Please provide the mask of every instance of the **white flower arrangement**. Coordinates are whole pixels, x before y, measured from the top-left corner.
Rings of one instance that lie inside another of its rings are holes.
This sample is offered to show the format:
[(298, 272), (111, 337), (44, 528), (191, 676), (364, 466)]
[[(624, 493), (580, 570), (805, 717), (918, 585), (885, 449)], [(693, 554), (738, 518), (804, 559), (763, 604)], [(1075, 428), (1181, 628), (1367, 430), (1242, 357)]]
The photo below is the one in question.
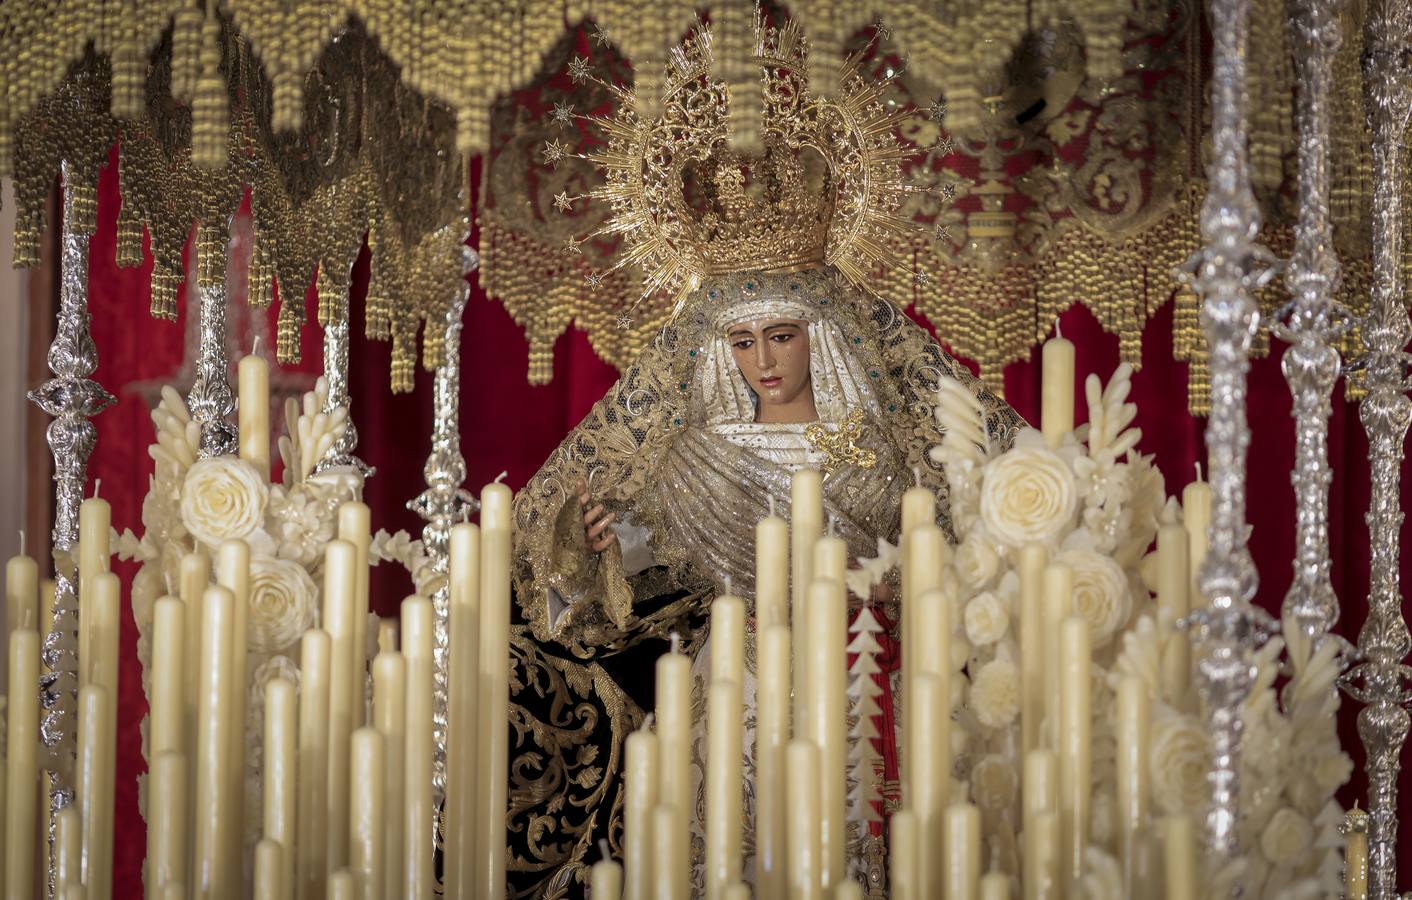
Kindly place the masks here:
[[(986, 440), (981, 413), (965, 388), (945, 382), (937, 394), (936, 417), (945, 437), (930, 453), (946, 470), (957, 546), (948, 563), (948, 584), (955, 594), (952, 658), (959, 671), (954, 678), (953, 772), (985, 814), (986, 857), (1018, 864), (1020, 801), (1010, 787), (1022, 772), (1019, 590), (1019, 550), (1032, 543), (1047, 547), (1049, 559), (1072, 569), (1076, 611), (1088, 621), (1093, 652), (1091, 839), (1082, 886), (1084, 897), (1123, 897), (1116, 811), (1116, 688), (1122, 677), (1137, 676), (1151, 697), (1149, 778), (1153, 817), (1183, 812), (1200, 821), (1209, 798), (1210, 741), (1192, 690), (1169, 696), (1162, 675), (1164, 656), (1182, 635), (1158, 609), (1153, 593), (1157, 566), (1152, 548), (1159, 521), (1177, 521), (1180, 514), (1150, 457), (1137, 452), (1136, 406), (1129, 402), (1131, 368), (1122, 364), (1106, 387), (1091, 375), (1085, 386), (1089, 421), (1052, 449), (1034, 429), (1021, 432), (1010, 450), (999, 454)], [(1285, 640), (1270, 640), (1257, 660), (1259, 675), (1245, 713), (1241, 858), (1217, 871), (1205, 867), (1204, 892), (1212, 898), (1235, 882), (1251, 897), (1325, 896), (1339, 891), (1341, 812), (1332, 796), (1353, 769), (1335, 733), (1337, 659), (1332, 642), (1313, 652), (1297, 630), (1287, 624)], [(1277, 695), (1276, 676), (1290, 678)]]
[[(336, 535), (337, 508), (361, 494), (361, 476), (354, 472), (315, 473), (318, 461), (339, 441), (347, 426), (347, 409), (326, 411), (328, 384), (320, 378), (313, 390), (285, 405), (287, 435), (278, 442), (284, 465), (282, 484), (268, 485), (254, 465), (234, 456), (200, 457), (200, 428), (177, 390), (166, 386), (152, 415), (156, 441), (148, 448), (155, 465), (142, 511), (142, 537), (126, 530), (117, 540), (118, 557), (143, 563), (131, 590), (144, 689), (149, 695), (154, 602), (164, 595), (179, 596), (181, 559), (200, 550), (211, 560), (224, 540), (244, 540), (250, 547), (250, 592), (247, 611), (248, 633), (246, 735), (246, 758), (257, 763), (262, 751), (264, 684), (277, 674), (298, 682), (298, 642), (304, 631), (318, 625), (321, 605), (320, 588), (324, 548)], [(246, 823), (260, 822), (258, 778), (246, 774)], [(142, 722), (144, 756), (147, 752), (147, 721)], [(250, 765), (246, 773), (259, 772), (259, 765)]]

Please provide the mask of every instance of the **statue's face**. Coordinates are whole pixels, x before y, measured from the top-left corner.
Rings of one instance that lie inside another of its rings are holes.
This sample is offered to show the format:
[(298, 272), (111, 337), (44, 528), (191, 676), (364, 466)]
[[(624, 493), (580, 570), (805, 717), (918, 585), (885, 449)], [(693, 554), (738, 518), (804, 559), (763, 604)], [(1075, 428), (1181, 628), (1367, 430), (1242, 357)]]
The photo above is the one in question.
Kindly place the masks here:
[(781, 319), (750, 320), (730, 326), (726, 335), (735, 361), (746, 381), (759, 398), (761, 406), (787, 406), (802, 400), (811, 389), (809, 368), (810, 348), (807, 323), (799, 320)]

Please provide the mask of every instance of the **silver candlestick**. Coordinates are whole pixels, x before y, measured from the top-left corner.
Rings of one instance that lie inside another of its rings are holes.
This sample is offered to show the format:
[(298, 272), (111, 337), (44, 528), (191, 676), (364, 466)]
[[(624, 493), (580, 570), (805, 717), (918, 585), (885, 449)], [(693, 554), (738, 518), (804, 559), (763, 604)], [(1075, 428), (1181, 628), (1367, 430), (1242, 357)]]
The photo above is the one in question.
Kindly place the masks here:
[[(449, 537), (452, 526), (478, 509), (478, 501), (462, 487), (467, 475), (459, 439), (459, 377), (462, 316), (471, 289), (463, 279), (456, 298), (447, 306), (444, 324), (443, 358), (435, 373), (432, 449), (423, 469), (428, 488), (407, 505), (427, 522), (422, 531), (423, 550), (433, 571), (441, 577), (432, 598), (434, 609), (434, 697), (433, 709), (434, 747), (433, 788), (438, 805), (445, 794), (449, 680), (449, 586), (446, 581), (449, 559)], [(463, 270), (467, 276), (477, 268), (480, 260), (475, 251), (463, 246)]]
[(201, 427), (201, 455), (206, 457), (234, 454), (238, 446), (238, 433), (230, 418), (236, 407), (235, 397), (228, 380), (229, 360), (226, 344), (226, 318), (227, 300), (225, 270), (228, 229), (218, 229), (212, 222), (203, 222), (198, 228), (198, 287), (200, 300), (198, 350), (195, 379), (188, 397), (188, 405), (193, 418)]
[[(67, 161), (61, 167), (64, 186), (60, 301), (56, 332), (46, 358), (53, 377), (29, 393), (28, 398), (54, 419), (47, 428), (47, 440), (54, 458), (55, 516), (52, 538), (55, 566), (55, 593), (53, 613), (44, 638), (43, 660), (49, 671), (41, 677), (40, 702), (43, 712), (40, 731), (47, 758), (44, 765), (51, 775), (50, 805), (53, 813), (70, 805), (74, 799), (75, 709), (78, 668), (78, 630), (77, 567), (72, 555), (78, 540), (79, 510), (87, 477), (87, 463), (96, 443), (96, 429), (89, 420), (114, 403), (115, 398), (90, 377), (97, 369), (97, 350), (90, 334), (87, 295), (90, 240), (94, 227), (92, 209), (78, 209), (81, 204), (94, 202)], [(55, 872), (50, 864), (48, 896), (53, 894)]]
[[(324, 325), (324, 375), (329, 389), (324, 411), (329, 412), (340, 407), (351, 409), (351, 397), (349, 389), (349, 361), (350, 339), (348, 309), (345, 301), (341, 315)], [(358, 434), (351, 415), (341, 438), (317, 464), (316, 469), (321, 472), (331, 468), (344, 467), (355, 467), (365, 479), (374, 475), (374, 469), (354, 454), (358, 443)]]
[(1340, 354), (1333, 344), (1348, 328), (1348, 316), (1332, 301), (1340, 280), (1340, 265), (1333, 243), (1329, 206), (1329, 109), (1333, 61), (1342, 40), (1339, 16), (1342, 0), (1291, 0), (1292, 30), (1296, 43), (1294, 58), (1300, 87), (1297, 112), (1299, 127), (1299, 213), (1294, 250), (1285, 277), (1293, 299), (1281, 312), (1288, 324), (1272, 323), (1272, 332), (1289, 343), (1281, 365), (1291, 392), (1296, 423), (1296, 463), (1290, 477), (1296, 494), (1297, 528), (1294, 577), (1283, 604), (1282, 616), (1293, 619), (1314, 641), (1322, 641), (1339, 618), (1339, 605), (1331, 581), (1328, 536), (1328, 491), (1333, 477), (1328, 458), (1328, 423), (1332, 410), (1332, 392), (1341, 368)]
[(1402, 611), (1398, 568), (1400, 560), (1399, 530), (1403, 520), (1399, 497), (1403, 446), (1412, 416), (1412, 401), (1408, 397), (1406, 346), (1412, 331), (1403, 301), (1402, 238), (1402, 187), (1405, 176), (1402, 139), (1412, 118), (1412, 5), (1403, 0), (1379, 0), (1370, 4), (1365, 21), (1363, 70), (1372, 142), (1373, 177), (1372, 230), (1374, 285), (1368, 314), (1362, 325), (1368, 393), (1360, 405), (1360, 416), (1370, 443), (1371, 503), (1367, 517), (1371, 549), (1369, 612), (1357, 641), (1362, 661), (1341, 680), (1346, 691), (1364, 706), (1357, 719), (1359, 735), (1365, 747), (1368, 780), (1369, 892), (1375, 900), (1396, 898), (1397, 780), (1402, 749), (1408, 734), (1411, 669), (1403, 662), (1412, 644)]
[(1201, 316), (1210, 355), (1211, 407), (1206, 433), (1213, 503), (1208, 551), (1198, 574), (1198, 586), (1209, 604), (1185, 620), (1201, 650), (1196, 669), (1196, 685), (1204, 706), (1212, 739), (1213, 763), (1208, 778), (1213, 795), (1206, 819), (1207, 842), (1217, 857), (1228, 858), (1237, 851), (1242, 708), (1254, 680), (1253, 653), (1268, 632), (1270, 618), (1252, 606), (1258, 578), (1247, 544), (1245, 462), (1250, 435), (1246, 414), (1249, 350), (1258, 326), (1259, 310), (1252, 293), (1274, 274), (1272, 256), (1254, 241), (1260, 227), (1260, 212), (1251, 187), (1247, 149), (1247, 37), (1249, 0), (1212, 0), (1209, 10), (1213, 41), (1212, 110), (1212, 157), (1208, 172), (1209, 189), (1200, 215), (1204, 246), (1182, 267), (1185, 277), (1203, 301)]

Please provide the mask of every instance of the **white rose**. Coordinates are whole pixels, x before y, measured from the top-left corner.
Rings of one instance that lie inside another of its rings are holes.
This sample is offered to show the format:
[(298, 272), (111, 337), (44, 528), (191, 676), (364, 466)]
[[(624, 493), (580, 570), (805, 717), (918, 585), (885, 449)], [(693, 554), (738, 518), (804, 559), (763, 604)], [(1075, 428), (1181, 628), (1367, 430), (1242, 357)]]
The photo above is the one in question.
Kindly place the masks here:
[(965, 584), (978, 589), (987, 586), (998, 570), (999, 558), (996, 551), (987, 540), (973, 535), (964, 540), (956, 549), (953, 559), (957, 573)]
[(1009, 622), (1009, 617), (1003, 603), (992, 592), (983, 592), (972, 598), (967, 604), (964, 614), (964, 625), (967, 638), (974, 645), (982, 646), (992, 644), (1005, 635)]
[(1270, 862), (1277, 864), (1290, 864), (1296, 862), (1313, 843), (1314, 829), (1308, 819), (1291, 808), (1285, 807), (1276, 811), (1260, 836), (1261, 851)]
[(1004, 756), (990, 753), (977, 762), (971, 773), (971, 794), (974, 801), (982, 810), (993, 811), (1002, 811), (1008, 809), (1014, 802), (1018, 789), (1018, 779), (1014, 767)]
[(971, 684), (970, 707), (982, 725), (991, 728), (1002, 728), (1008, 726), (1019, 713), (1020, 700), (1019, 672), (1016, 665), (1008, 659), (998, 658), (981, 667)]
[(1073, 594), (1076, 611), (1088, 621), (1092, 647), (1097, 650), (1107, 645), (1117, 631), (1128, 619), (1131, 609), (1131, 597), (1129, 581), (1120, 566), (1109, 557), (1089, 551), (1071, 550), (1057, 555), (1055, 562), (1069, 567), (1073, 574)]
[(251, 559), (248, 625), (248, 638), (250, 650), (258, 652), (273, 652), (288, 647), (300, 638), (304, 632), (314, 625), (318, 594), (315, 583), (304, 568), (289, 560), (260, 556)]
[(181, 519), (187, 530), (202, 543), (215, 546), (226, 540), (245, 538), (262, 526), (268, 501), (269, 488), (260, 474), (250, 463), (231, 457), (214, 457), (196, 461), (188, 471), (181, 492)]
[(980, 500), (980, 514), (989, 534), (1008, 546), (1016, 548), (1032, 543), (1054, 542), (1073, 521), (1078, 499), (1078, 492), (1071, 470), (1060, 456), (1045, 449), (1022, 447), (1012, 449), (987, 465)]
[(1348, 754), (1340, 750), (1331, 750), (1320, 756), (1313, 766), (1312, 775), (1315, 784), (1327, 791), (1332, 792), (1347, 782), (1353, 771), (1353, 763)]
[(1152, 794), (1161, 809), (1169, 815), (1199, 811), (1210, 795), (1205, 776), (1210, 766), (1210, 750), (1209, 739), (1201, 722), (1193, 716), (1173, 713), (1157, 717), (1153, 722), (1149, 766)]

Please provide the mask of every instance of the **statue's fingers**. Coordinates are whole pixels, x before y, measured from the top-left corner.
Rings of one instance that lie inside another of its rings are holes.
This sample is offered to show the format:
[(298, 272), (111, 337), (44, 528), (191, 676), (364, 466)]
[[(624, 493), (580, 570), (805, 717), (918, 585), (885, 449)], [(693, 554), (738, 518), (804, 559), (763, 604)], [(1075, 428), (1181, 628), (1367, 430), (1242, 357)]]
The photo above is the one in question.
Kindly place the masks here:
[(584, 515), (584, 522), (586, 526), (591, 525), (603, 512), (604, 507), (600, 504), (596, 504), (593, 508), (587, 511)]
[(602, 539), (595, 542), (592, 545), (595, 552), (602, 552), (608, 549), (617, 539), (616, 533), (609, 531)]

